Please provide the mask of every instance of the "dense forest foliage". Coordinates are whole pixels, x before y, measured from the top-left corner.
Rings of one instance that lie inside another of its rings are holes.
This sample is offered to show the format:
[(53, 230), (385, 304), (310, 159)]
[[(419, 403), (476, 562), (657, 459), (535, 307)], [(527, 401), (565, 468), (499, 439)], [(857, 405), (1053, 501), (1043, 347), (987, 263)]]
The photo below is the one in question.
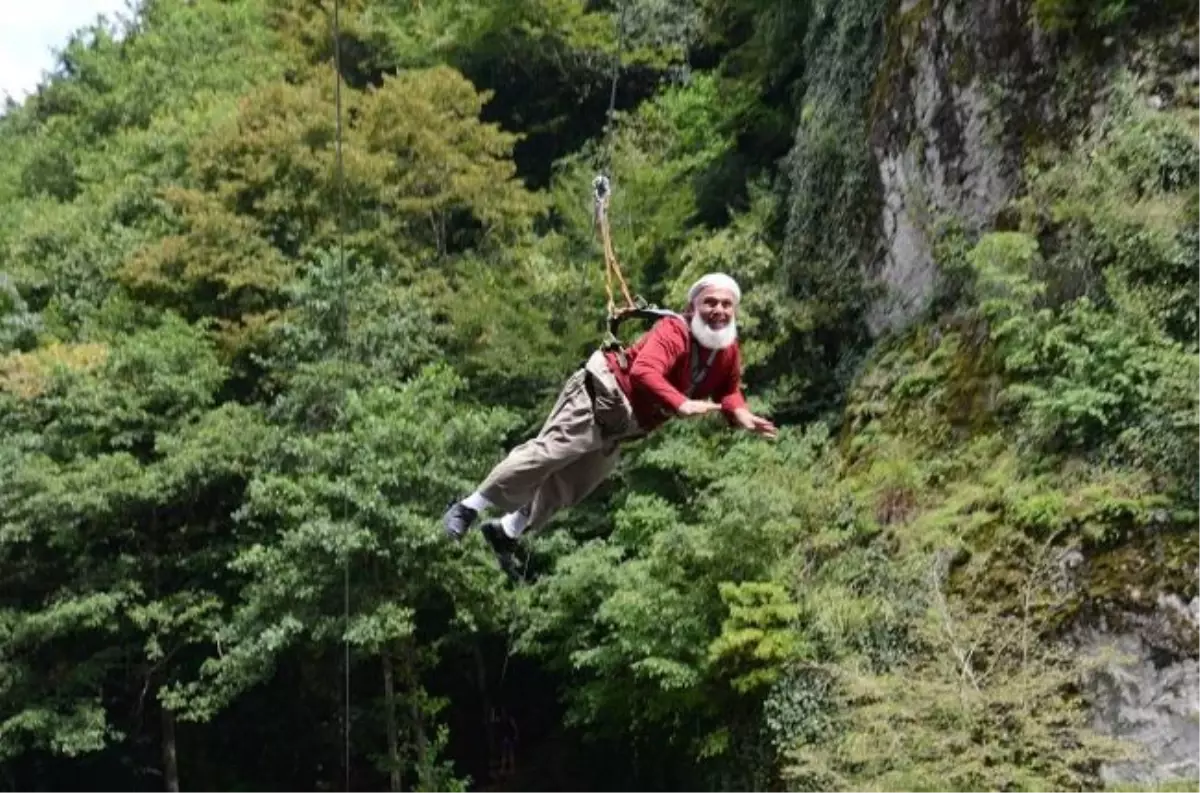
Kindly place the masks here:
[[(343, 0), (335, 52), (333, 0), (144, 0), (133, 18), (80, 30), (36, 93), (0, 116), (0, 781), (8, 789), (530, 789), (1098, 789), (1100, 765), (1139, 751), (1091, 730), (1089, 658), (1073, 645), (1076, 627), (1152, 606), (1158, 594), (1197, 595), (1197, 101), (1194, 81), (1165, 82), (1154, 42), (1196, 28), (1184, 6), (1136, 0), (1010, 0), (1056, 52), (1047, 100), (1061, 109), (1057, 124), (1025, 135), (1019, 193), (987, 229), (938, 216), (936, 300), (907, 326), (879, 335), (868, 332), (881, 200), (871, 142), (898, 36), (924, 6), (864, 0)], [(509, 584), (476, 531), (460, 546), (445, 541), (438, 518), (512, 446), (538, 427), (563, 380), (602, 339), (604, 267), (592, 222), (591, 179), (611, 173), (614, 245), (630, 285), (648, 300), (675, 306), (698, 274), (721, 269), (741, 281), (744, 378), (753, 407), (782, 426), (773, 444), (710, 422), (677, 422), (630, 448), (616, 476), (533, 538), (525, 585)]]

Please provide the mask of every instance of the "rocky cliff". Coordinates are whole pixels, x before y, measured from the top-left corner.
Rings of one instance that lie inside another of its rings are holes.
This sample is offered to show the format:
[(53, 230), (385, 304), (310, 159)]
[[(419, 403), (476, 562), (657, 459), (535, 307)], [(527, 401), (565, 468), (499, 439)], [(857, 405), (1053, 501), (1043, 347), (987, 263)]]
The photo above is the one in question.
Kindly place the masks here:
[(1004, 225), (1002, 212), (1020, 188), (1022, 166), (1030, 147), (1045, 140), (1065, 137), (1099, 113), (1114, 70), (1130, 67), (1146, 84), (1147, 100), (1162, 109), (1178, 103), (1195, 103), (1198, 72), (1195, 33), (1177, 26), (1150, 30), (1125, 38), (1100, 30), (1086, 30), (1071, 36), (1042, 29), (1036, 3), (1025, 0), (901, 0), (888, 20), (885, 49), (871, 108), (871, 147), (879, 177), (881, 253), (868, 275), (883, 289), (866, 319), (874, 335), (905, 326), (927, 308), (936, 291), (938, 274), (933, 251), (940, 229), (953, 222), (972, 235)]
[(1018, 185), (1023, 138), (1020, 120), (1039, 115), (1037, 98), (1047, 80), (1047, 56), (1020, 3), (1009, 0), (986, 0), (966, 3), (959, 0), (904, 0), (889, 25), (889, 39), (878, 85), (871, 136), (883, 198), (882, 217), (883, 257), (877, 274), (887, 289), (867, 319), (873, 332), (900, 327), (927, 307), (935, 289), (936, 273), (932, 247), (939, 221), (952, 216), (976, 233), (989, 228)]
[(1101, 772), (1104, 782), (1152, 784), (1200, 777), (1200, 671), (1195, 654), (1200, 613), (1200, 597), (1187, 602), (1170, 595), (1158, 597), (1155, 607), (1123, 630), (1104, 623), (1086, 629), (1080, 649), (1101, 662), (1094, 681), (1098, 701), (1093, 721), (1098, 732), (1138, 743), (1145, 751), (1129, 761), (1105, 766)]
[[(888, 19), (885, 49), (871, 109), (871, 147), (878, 173), (880, 253), (867, 274), (883, 293), (872, 304), (866, 320), (874, 336), (901, 330), (923, 316), (937, 296), (941, 279), (935, 250), (941, 233), (952, 225), (970, 238), (1011, 225), (1006, 209), (1022, 189), (1025, 164), (1030, 150), (1045, 141), (1064, 140), (1102, 114), (1112, 73), (1127, 69), (1137, 81), (1143, 102), (1156, 111), (1195, 106), (1200, 80), (1194, 27), (1146, 25), (1118, 33), (1097, 27), (1066, 32), (1045, 30), (1046, 5), (1018, 0), (903, 0)], [(1145, 750), (1139, 758), (1103, 769), (1106, 782), (1146, 784), (1200, 776), (1200, 675), (1197, 663), (1197, 624), (1200, 600), (1164, 591), (1147, 581), (1149, 591), (1158, 589), (1157, 604), (1115, 621), (1097, 617), (1076, 627), (1079, 652), (1102, 659), (1094, 683), (1097, 700), (1094, 725), (1103, 734), (1134, 740)]]

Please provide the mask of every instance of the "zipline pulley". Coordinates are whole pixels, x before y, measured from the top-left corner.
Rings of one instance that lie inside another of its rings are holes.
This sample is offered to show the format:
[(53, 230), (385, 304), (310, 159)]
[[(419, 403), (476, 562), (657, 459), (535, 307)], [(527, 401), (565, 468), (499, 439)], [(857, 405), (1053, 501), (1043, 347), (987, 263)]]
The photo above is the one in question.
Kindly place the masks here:
[(595, 211), (595, 221), (600, 233), (606, 268), (606, 279), (607, 309), (610, 317), (617, 311), (613, 297), (612, 283), (614, 275), (618, 281), (625, 300), (627, 309), (636, 307), (620, 269), (612, 245), (607, 212), (608, 203), (611, 196), (611, 185), (607, 176), (600, 174), (593, 181), (593, 191)]

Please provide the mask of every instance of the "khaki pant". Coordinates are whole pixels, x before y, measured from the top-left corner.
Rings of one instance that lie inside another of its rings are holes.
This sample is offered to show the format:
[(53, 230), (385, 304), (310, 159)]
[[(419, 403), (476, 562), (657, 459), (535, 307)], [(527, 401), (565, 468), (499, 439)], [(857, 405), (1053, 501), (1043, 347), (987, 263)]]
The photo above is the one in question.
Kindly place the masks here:
[(478, 489), (497, 508), (510, 512), (529, 506), (527, 530), (539, 528), (557, 511), (577, 504), (592, 492), (614, 469), (619, 459), (621, 441), (641, 434), (627, 399), (620, 390), (601, 352), (596, 352), (566, 382), (551, 413), (537, 436), (515, 448), (491, 472)]

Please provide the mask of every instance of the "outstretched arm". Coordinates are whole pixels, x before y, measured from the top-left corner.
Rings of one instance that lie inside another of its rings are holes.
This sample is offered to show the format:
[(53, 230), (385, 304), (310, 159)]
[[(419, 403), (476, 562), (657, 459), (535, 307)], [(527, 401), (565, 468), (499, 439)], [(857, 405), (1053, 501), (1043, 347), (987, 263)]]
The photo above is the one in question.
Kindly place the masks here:
[(740, 372), (741, 368), (740, 350), (734, 361), (726, 393), (721, 402), (721, 407), (730, 424), (771, 439), (777, 437), (777, 429), (770, 420), (756, 415), (748, 409), (741, 388)]

